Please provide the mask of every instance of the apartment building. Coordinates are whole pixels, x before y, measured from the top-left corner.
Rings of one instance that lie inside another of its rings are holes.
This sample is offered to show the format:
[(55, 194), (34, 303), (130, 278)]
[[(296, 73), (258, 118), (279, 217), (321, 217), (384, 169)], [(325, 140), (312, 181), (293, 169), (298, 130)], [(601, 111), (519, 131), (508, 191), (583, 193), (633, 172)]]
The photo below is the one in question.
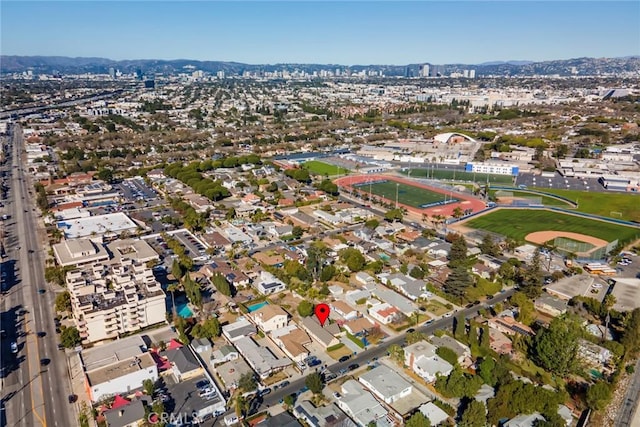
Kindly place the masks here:
[(122, 334), (136, 331), (142, 328), (165, 321), (165, 294), (156, 280), (151, 269), (141, 262), (134, 262), (129, 258), (123, 257), (112, 264), (98, 263), (86, 268), (68, 272), (66, 276), (66, 284), (71, 296), (72, 308), (76, 324), (84, 343), (89, 343), (117, 337)]

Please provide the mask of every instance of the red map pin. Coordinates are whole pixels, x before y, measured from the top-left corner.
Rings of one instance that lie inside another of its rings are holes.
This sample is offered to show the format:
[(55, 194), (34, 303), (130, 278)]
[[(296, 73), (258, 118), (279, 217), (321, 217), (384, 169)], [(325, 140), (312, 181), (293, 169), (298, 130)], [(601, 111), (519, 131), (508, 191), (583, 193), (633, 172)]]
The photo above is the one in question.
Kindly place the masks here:
[(323, 303), (322, 303), (315, 306), (315, 314), (319, 321), (322, 327), (324, 324), (329, 316), (330, 312), (330, 308), (327, 304)]

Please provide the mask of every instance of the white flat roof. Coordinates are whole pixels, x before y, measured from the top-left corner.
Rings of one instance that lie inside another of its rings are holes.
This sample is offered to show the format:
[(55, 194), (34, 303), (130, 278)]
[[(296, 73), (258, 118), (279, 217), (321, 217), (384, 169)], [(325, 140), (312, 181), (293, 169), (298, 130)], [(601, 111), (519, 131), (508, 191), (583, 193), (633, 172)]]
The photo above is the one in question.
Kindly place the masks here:
[(137, 229), (137, 225), (123, 212), (106, 214), (57, 222), (57, 227), (63, 231), (66, 238), (75, 238), (86, 237), (94, 235), (113, 234), (118, 234), (124, 231), (132, 231)]

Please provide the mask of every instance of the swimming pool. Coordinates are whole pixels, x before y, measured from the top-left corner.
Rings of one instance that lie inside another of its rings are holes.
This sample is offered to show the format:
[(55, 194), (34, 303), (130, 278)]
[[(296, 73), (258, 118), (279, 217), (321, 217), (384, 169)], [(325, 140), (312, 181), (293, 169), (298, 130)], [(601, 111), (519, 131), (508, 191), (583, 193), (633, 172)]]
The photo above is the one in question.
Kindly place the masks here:
[(176, 307), (178, 315), (183, 318), (189, 318), (193, 317), (193, 313), (188, 306), (187, 303), (182, 302), (180, 303), (176, 303)]
[(252, 306), (247, 306), (247, 309), (250, 313), (255, 311), (269, 304), (267, 301), (263, 301), (263, 302), (251, 305)]

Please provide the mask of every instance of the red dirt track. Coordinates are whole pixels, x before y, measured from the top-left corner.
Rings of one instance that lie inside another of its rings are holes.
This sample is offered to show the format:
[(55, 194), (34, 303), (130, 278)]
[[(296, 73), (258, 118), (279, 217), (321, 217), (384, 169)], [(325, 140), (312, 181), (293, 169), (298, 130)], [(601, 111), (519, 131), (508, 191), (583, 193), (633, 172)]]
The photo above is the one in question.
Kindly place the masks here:
[[(420, 214), (426, 214), (430, 216), (437, 215), (442, 215), (446, 217), (453, 216), (453, 212), (456, 207), (460, 207), (463, 211), (470, 208), (474, 213), (486, 209), (485, 202), (457, 192), (447, 191), (440, 188), (430, 186), (407, 179), (389, 175), (359, 175), (357, 176), (348, 176), (336, 179), (334, 183), (341, 187), (351, 188), (355, 184), (362, 184), (370, 181), (383, 180), (393, 181), (445, 195), (451, 195), (461, 201), (440, 206), (435, 206), (427, 208), (418, 208), (401, 203), (397, 203), (408, 211)], [(394, 201), (378, 196), (374, 196), (379, 199), (383, 199), (394, 204)]]

